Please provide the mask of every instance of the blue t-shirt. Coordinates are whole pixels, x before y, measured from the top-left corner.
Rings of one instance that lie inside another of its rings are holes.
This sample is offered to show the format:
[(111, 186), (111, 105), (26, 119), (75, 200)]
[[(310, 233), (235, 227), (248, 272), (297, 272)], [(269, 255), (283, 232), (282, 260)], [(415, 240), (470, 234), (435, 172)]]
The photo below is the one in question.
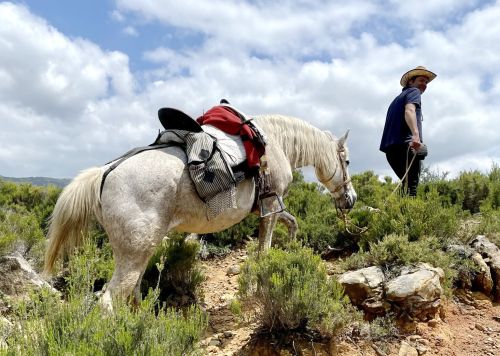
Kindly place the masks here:
[(380, 146), (381, 151), (386, 152), (389, 147), (393, 145), (400, 145), (411, 142), (412, 134), (405, 120), (405, 106), (407, 103), (411, 103), (415, 104), (416, 108), (417, 125), (421, 141), (422, 143), (422, 122), (421, 99), (421, 94), (418, 88), (414, 87), (403, 89), (402, 93), (395, 98), (389, 106)]

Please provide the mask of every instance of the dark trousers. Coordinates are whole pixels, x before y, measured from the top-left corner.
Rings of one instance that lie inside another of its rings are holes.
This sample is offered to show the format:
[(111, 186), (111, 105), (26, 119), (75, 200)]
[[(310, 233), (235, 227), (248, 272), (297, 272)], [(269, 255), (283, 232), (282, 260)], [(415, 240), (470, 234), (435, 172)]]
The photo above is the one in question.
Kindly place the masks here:
[[(411, 150), (408, 150), (408, 145), (393, 145), (387, 150), (386, 155), (387, 160), (393, 170), (400, 179), (402, 179), (406, 172), (407, 168), (407, 164), (409, 165), (414, 156)], [(411, 196), (416, 196), (421, 168), (421, 160), (419, 156), (416, 156), (411, 165), (405, 179), (402, 183), (401, 191), (402, 195), (407, 194)]]

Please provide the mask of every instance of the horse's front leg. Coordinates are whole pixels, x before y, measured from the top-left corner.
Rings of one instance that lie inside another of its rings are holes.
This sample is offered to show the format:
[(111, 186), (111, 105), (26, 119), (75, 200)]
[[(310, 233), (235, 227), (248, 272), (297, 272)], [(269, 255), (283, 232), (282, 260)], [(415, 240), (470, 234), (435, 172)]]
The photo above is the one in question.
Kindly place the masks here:
[(273, 231), (276, 224), (278, 218), (278, 214), (272, 214), (265, 217), (260, 218), (259, 227), (259, 251), (261, 252), (266, 250), (271, 247), (272, 237)]
[(295, 217), (286, 211), (281, 211), (283, 212), (278, 213), (278, 220), (286, 225), (289, 233), (290, 240), (295, 240), (297, 234), (298, 226), (297, 222)]

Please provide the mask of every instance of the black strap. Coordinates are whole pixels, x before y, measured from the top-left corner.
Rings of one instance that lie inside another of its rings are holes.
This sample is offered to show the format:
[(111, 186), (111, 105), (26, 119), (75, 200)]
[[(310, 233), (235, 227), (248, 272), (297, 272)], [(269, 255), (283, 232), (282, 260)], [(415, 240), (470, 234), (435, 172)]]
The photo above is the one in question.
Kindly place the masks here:
[(155, 149), (159, 149), (171, 146), (175, 146), (171, 143), (165, 143), (163, 144), (152, 144), (148, 146), (137, 147), (130, 150), (123, 155), (116, 159), (106, 163), (106, 165), (112, 162), (114, 162), (104, 173), (102, 177), (100, 189), (100, 194), (101, 196), (105, 180), (108, 174), (112, 172), (117, 166), (127, 159), (141, 152), (150, 150)]

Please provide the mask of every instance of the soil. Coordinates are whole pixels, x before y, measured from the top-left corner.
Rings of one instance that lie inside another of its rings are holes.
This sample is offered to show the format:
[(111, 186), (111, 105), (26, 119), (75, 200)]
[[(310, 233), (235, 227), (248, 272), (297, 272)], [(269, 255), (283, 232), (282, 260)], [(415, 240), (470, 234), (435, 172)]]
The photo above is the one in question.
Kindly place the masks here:
[(400, 328), (398, 334), (379, 341), (371, 340), (369, 334), (364, 336), (351, 330), (330, 341), (313, 340), (311, 335), (301, 334), (282, 335), (273, 337), (260, 328), (256, 311), (248, 310), (237, 316), (231, 310), (231, 303), (238, 290), (238, 267), (246, 258), (246, 248), (240, 248), (232, 251), (225, 256), (202, 261), (202, 267), (207, 278), (203, 284), (204, 306), (209, 315), (209, 328), (201, 344), (202, 354), (225, 355), (355, 355), (476, 355), (500, 355), (500, 304), (494, 304), (482, 294), (463, 291), (458, 293), (451, 299), (445, 302), (441, 316), (426, 323), (407, 324)]

